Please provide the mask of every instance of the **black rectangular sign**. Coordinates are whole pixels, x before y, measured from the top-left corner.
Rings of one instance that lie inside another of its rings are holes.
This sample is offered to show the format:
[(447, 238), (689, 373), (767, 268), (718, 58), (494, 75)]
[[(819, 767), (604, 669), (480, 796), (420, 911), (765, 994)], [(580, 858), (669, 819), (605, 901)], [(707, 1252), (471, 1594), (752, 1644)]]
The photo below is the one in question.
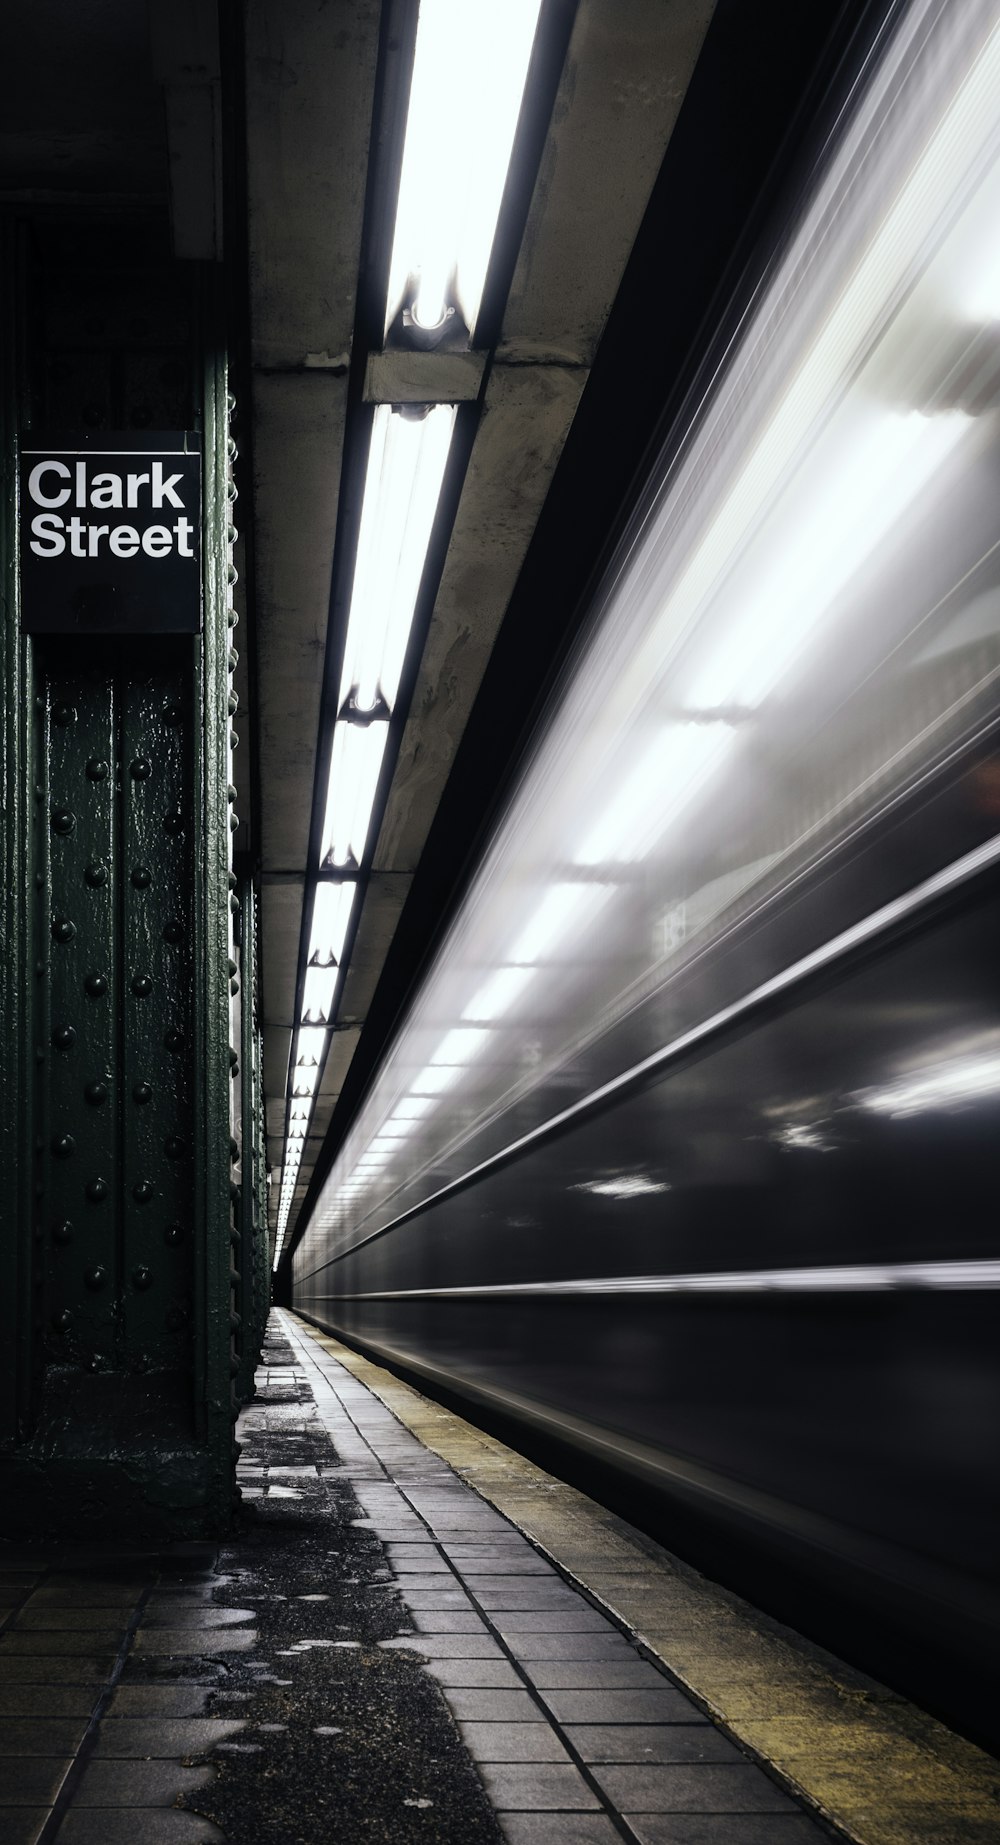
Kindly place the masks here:
[(201, 626), (201, 437), (184, 433), (94, 432), (43, 437), (28, 433), (20, 457), (20, 550), (22, 626), (29, 633), (142, 633), (197, 632)]

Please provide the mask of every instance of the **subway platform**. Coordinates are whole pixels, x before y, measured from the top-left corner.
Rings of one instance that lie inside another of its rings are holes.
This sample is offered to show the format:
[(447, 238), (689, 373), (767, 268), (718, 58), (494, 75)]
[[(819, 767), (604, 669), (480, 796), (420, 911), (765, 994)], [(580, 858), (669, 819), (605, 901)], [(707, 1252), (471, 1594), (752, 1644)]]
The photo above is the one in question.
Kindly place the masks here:
[(708, 1583), (621, 1520), (290, 1313), (273, 1313), (255, 1400), (241, 1418), (243, 1514), (230, 1541), (149, 1553), (76, 1544), (0, 1549), (0, 1838), (4, 1845), (253, 1845), (357, 1842), (543, 1845), (816, 1845), (835, 1837), (870, 1845), (985, 1845), (1000, 1838), (996, 1762), (896, 1696)]

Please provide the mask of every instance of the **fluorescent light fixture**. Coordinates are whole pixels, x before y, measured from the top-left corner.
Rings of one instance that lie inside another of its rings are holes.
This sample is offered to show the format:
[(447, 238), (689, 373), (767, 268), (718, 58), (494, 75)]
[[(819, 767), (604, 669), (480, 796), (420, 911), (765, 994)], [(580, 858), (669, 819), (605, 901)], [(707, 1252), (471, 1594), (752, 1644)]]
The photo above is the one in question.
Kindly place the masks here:
[(935, 478), (955, 445), (972, 425), (972, 419), (958, 411), (928, 417), (915, 411), (902, 414), (869, 410), (867, 429), (857, 430), (856, 419), (848, 419), (846, 435), (823, 460), (824, 476), (808, 495), (804, 516), (793, 517), (785, 505), (773, 542), (774, 557), (753, 596), (692, 686), (687, 703), (696, 709), (758, 705), (795, 661), (825, 613), (929, 483)]
[(363, 713), (394, 708), (455, 421), (455, 405), (443, 404), (426, 409), (396, 410), (381, 404), (374, 411), (340, 693), (341, 710), (349, 699)]
[(362, 725), (341, 720), (335, 724), (321, 851), (323, 864), (332, 868), (360, 865), (364, 855), (388, 733), (388, 723), (383, 720)]
[(452, 1030), (442, 1039), (430, 1061), (434, 1065), (448, 1065), (463, 1066), (473, 1061), (487, 1043), (491, 1034), (485, 1029), (459, 1027)]
[[(574, 855), (576, 864), (598, 866), (633, 861), (643, 856), (721, 760), (734, 734), (730, 724), (717, 722), (664, 725), (659, 735), (641, 752), (636, 763), (598, 817)], [(581, 898), (592, 886), (556, 886), (551, 896), (561, 889)]]
[(330, 1020), (333, 1010), (333, 1005), (339, 971), (335, 966), (330, 968), (308, 966), (306, 973), (303, 992), (302, 1011), (303, 1023), (325, 1024)]
[(297, 1104), (290, 1109), (290, 1120), (303, 1120), (308, 1121), (311, 1115), (311, 1107), (304, 1104)]
[(407, 1096), (397, 1102), (394, 1112), (396, 1119), (418, 1120), (433, 1108), (433, 1102), (429, 1097), (417, 1096)]
[(304, 1065), (322, 1064), (326, 1049), (327, 1033), (324, 1027), (301, 1026), (297, 1032), (295, 1050), (295, 1063), (296, 1069)]
[(357, 885), (354, 881), (332, 881), (322, 880), (317, 883), (314, 894), (309, 950), (310, 964), (325, 968), (341, 960)]
[(490, 1022), (502, 1017), (517, 1001), (536, 975), (532, 967), (511, 966), (498, 969), (484, 984), (465, 1008), (462, 1015), (466, 1019)]
[(295, 1068), (292, 1096), (295, 1100), (313, 1096), (319, 1081), (319, 1067), (302, 1066)]
[(446, 316), (449, 295), (454, 292), (471, 335), (475, 330), (509, 164), (540, 7), (540, 0), (506, 0), (501, 9), (468, 0), (420, 0), (389, 282), (386, 326), (414, 286), (413, 315), (420, 327), (433, 328)]

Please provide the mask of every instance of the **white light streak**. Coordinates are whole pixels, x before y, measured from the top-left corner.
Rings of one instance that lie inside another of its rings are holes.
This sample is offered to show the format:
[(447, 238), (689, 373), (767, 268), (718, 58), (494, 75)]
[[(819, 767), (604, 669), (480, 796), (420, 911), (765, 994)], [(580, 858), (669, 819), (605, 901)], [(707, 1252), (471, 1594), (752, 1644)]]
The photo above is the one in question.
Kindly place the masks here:
[(602, 811), (574, 855), (576, 864), (599, 866), (642, 858), (723, 759), (735, 733), (728, 722), (666, 724), (657, 737), (648, 745)]
[(569, 939), (594, 921), (598, 913), (611, 896), (613, 887), (609, 885), (569, 882), (559, 882), (548, 889), (509, 951), (510, 963), (531, 966), (560, 958), (565, 954)]
[(535, 976), (534, 968), (519, 966), (499, 968), (484, 984), (465, 1007), (462, 1015), (464, 1019), (491, 1022), (501, 1017), (515, 1005)]
[(616, 1200), (625, 1200), (669, 1192), (672, 1188), (667, 1181), (656, 1181), (647, 1175), (629, 1174), (614, 1178), (587, 1181), (575, 1185), (569, 1189)]
[(469, 1027), (458, 1027), (446, 1034), (431, 1057), (430, 1064), (438, 1066), (463, 1066), (472, 1062), (486, 1046), (491, 1035), (488, 1030)]
[(774, 556), (748, 607), (742, 610), (691, 687), (687, 703), (697, 711), (729, 706), (756, 707), (795, 663), (824, 615), (934, 477), (972, 422), (959, 411), (933, 416), (869, 411), (864, 432), (850, 424), (848, 436), (825, 461), (823, 481), (810, 494), (805, 516), (783, 517), (772, 541)]
[(993, 1055), (940, 1063), (877, 1090), (868, 1091), (859, 1098), (866, 1109), (896, 1117), (951, 1108), (976, 1101), (1000, 1093), (1000, 1055)]

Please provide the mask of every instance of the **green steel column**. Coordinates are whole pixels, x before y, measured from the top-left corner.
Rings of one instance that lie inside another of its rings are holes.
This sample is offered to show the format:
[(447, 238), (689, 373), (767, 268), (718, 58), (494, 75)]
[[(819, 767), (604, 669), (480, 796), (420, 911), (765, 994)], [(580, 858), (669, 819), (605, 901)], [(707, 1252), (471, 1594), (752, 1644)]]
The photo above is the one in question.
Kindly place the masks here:
[(0, 1212), (0, 1453), (14, 1445), (23, 1424), (30, 1369), (30, 1331), (33, 1313), (30, 1239), (34, 1204), (31, 1169), (31, 972), (27, 901), (29, 879), (27, 813), (29, 769), (26, 713), (33, 691), (27, 646), (19, 632), (16, 520), (17, 497), (16, 440), (24, 375), (22, 340), (23, 237), (17, 225), (0, 223), (0, 467), (4, 492), (0, 516), (0, 796), (3, 856), (0, 865), (0, 1138), (4, 1199)]
[(203, 486), (204, 626), (196, 676), (196, 709), (202, 714), (197, 783), (200, 847), (196, 860), (195, 911), (199, 958), (196, 998), (195, 1121), (195, 1242), (200, 1255), (196, 1272), (196, 1316), (199, 1334), (195, 1381), (195, 1406), (210, 1458), (212, 1499), (220, 1510), (233, 1500), (233, 1423), (236, 1411), (233, 1305), (230, 1272), (232, 1109), (231, 1087), (239, 1057), (231, 1044), (231, 1005), (229, 965), (232, 954), (232, 920), (229, 902), (230, 837), (228, 792), (231, 760), (229, 666), (231, 544), (228, 537), (231, 479), (226, 366), (220, 278), (209, 272), (206, 290), (203, 391), (204, 482)]
[(240, 1283), (241, 1343), (237, 1391), (242, 1401), (248, 1401), (254, 1394), (254, 1375), (261, 1347), (266, 1316), (267, 1249), (266, 1228), (261, 1210), (260, 1174), (263, 1157), (263, 1102), (260, 1085), (259, 1040), (257, 1009), (257, 920), (256, 895), (251, 877), (244, 875), (239, 884), (239, 899), (233, 898), (240, 921), (241, 1079), (241, 1124), (240, 1237), (237, 1255)]
[(222, 1532), (232, 1509), (236, 1355), (231, 1271), (233, 1084), (240, 1071), (229, 981), (233, 952), (229, 895), (231, 823), (231, 476), (220, 276), (204, 271), (198, 388), (204, 457), (203, 632), (196, 636), (20, 637), (17, 585), (15, 448), (28, 426), (19, 238), (4, 229), (1, 309), (4, 364), (0, 409), (5, 496), (0, 521), (2, 603), (0, 737), (3, 850), (0, 1070), (5, 1187), (0, 1256), (0, 1531), (81, 1531), (144, 1540)]

